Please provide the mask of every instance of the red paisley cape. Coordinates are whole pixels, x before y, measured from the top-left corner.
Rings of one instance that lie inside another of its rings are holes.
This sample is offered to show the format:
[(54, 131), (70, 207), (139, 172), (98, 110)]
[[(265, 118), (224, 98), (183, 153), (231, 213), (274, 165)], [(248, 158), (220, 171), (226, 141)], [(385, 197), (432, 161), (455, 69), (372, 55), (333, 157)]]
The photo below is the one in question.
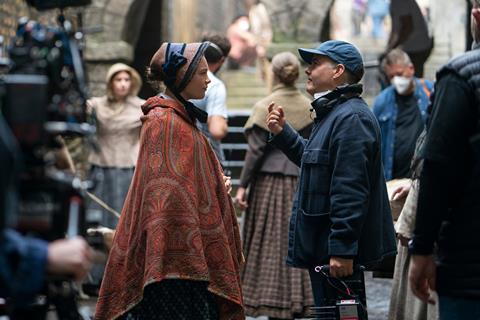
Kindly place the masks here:
[(221, 167), (207, 139), (191, 121), (183, 106), (174, 101), (152, 96), (142, 107), (143, 113), (139, 156), (134, 176), (123, 209), (107, 264), (96, 309), (95, 319), (114, 319), (132, 308), (142, 300), (144, 286), (167, 279), (179, 279), (209, 281), (208, 290), (216, 295), (221, 319), (245, 319), (239, 273), (243, 258), (239, 230), (231, 198), (225, 190)]

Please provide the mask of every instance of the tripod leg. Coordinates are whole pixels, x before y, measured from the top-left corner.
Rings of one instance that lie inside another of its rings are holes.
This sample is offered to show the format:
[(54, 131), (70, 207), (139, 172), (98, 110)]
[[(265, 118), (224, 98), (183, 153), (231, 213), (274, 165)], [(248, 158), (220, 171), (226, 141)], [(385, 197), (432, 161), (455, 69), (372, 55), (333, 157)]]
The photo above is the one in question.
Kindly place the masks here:
[(67, 281), (59, 281), (49, 285), (50, 293), (49, 297), (51, 303), (55, 306), (56, 312), (58, 316), (58, 319), (67, 320), (82, 320), (82, 317), (78, 311), (78, 307), (76, 301), (76, 294), (71, 282)]

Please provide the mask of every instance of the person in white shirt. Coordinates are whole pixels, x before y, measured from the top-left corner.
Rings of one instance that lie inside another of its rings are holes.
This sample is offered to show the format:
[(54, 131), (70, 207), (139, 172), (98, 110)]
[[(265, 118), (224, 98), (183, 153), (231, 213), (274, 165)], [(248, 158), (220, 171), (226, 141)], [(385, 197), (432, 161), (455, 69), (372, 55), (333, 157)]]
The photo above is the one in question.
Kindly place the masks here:
[(225, 84), (215, 75), (221, 68), (230, 51), (231, 47), (230, 41), (224, 36), (214, 34), (204, 37), (201, 41), (209, 41), (210, 45), (205, 52), (205, 57), (207, 61), (209, 70), (208, 75), (211, 81), (209, 85), (204, 98), (200, 100), (191, 100), (195, 105), (208, 113), (208, 120), (206, 124), (197, 122), (197, 125), (208, 138), (221, 164), (225, 159), (221, 146), (221, 139), (228, 134), (226, 95), (227, 94)]

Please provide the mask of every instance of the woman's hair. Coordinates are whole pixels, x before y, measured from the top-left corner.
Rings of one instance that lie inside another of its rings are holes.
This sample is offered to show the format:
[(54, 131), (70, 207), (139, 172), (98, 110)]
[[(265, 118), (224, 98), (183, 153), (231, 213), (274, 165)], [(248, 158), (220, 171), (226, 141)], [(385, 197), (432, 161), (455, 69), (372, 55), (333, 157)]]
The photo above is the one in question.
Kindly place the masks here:
[(163, 82), (164, 81), (166, 77), (163, 73), (156, 70), (152, 70), (151, 66), (147, 66), (145, 70), (145, 75), (147, 82), (152, 88), (154, 90), (158, 92), (162, 91), (164, 87)]
[(288, 85), (293, 85), (299, 77), (299, 72), (300, 64), (298, 59), (293, 53), (289, 52), (283, 52), (275, 55), (272, 60), (272, 70), (274, 74), (278, 79), (282, 83)]

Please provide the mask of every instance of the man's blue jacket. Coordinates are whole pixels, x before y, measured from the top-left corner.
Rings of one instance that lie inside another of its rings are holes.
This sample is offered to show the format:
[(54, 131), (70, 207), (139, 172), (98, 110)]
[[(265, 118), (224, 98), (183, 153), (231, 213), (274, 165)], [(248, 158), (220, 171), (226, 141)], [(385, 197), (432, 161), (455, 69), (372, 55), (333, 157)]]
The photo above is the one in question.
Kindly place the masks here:
[(328, 263), (331, 256), (351, 258), (367, 267), (380, 261), (384, 257), (396, 253), (395, 236), (381, 160), (380, 132), (377, 121), (362, 98), (356, 97), (348, 99), (337, 99), (323, 106), (314, 105), (317, 116), (309, 139), (303, 139), (288, 123), (281, 132), (272, 138), (272, 142), (279, 148), (295, 163), (302, 168), (294, 201), (289, 230), (289, 243), (287, 264), (297, 267), (308, 268)]
[(7, 228), (6, 220), (17, 211), (15, 196), (16, 198), (15, 181), (17, 173), (15, 169), (18, 165), (19, 160), (16, 142), (11, 132), (0, 113), (0, 234), (0, 297), (4, 298), (9, 297), (13, 298), (16, 304), (28, 303), (30, 299), (43, 288), (45, 277), (48, 252), (48, 244), (43, 240), (22, 236), (16, 232)]
[[(394, 150), (396, 130), (396, 123), (398, 111), (395, 88), (393, 86), (389, 86), (382, 91), (377, 97), (374, 103), (373, 111), (379, 123), (382, 137), (382, 159), (385, 177), (387, 181), (392, 179), (393, 171)], [(427, 109), (429, 102), (429, 96), (433, 89), (433, 83), (427, 80), (414, 78), (415, 84), (415, 89), (414, 94), (425, 125), (427, 116)]]

